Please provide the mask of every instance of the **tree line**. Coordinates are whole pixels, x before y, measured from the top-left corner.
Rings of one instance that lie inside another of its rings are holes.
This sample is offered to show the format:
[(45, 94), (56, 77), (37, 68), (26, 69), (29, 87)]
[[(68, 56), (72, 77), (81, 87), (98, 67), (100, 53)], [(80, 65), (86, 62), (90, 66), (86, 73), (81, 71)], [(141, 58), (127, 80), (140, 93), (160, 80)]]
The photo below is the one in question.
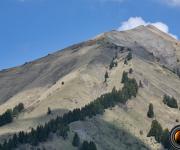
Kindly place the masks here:
[(1, 116), (0, 114), (0, 126), (2, 126), (12, 122), (13, 121), (13, 117), (19, 116), (17, 115), (22, 112), (24, 110), (24, 106), (23, 103), (20, 103), (17, 105), (12, 109), (9, 109), (5, 111)]
[(94, 101), (85, 106), (80, 109), (79, 108), (69, 112), (65, 114), (61, 117), (59, 116), (55, 119), (50, 120), (49, 122), (44, 125), (41, 125), (36, 128), (32, 128), (30, 132), (26, 132), (22, 131), (18, 133), (13, 135), (13, 137), (8, 140), (5, 140), (4, 143), (0, 144), (0, 150), (11, 150), (18, 147), (19, 145), (24, 144), (30, 144), (35, 146), (42, 142), (46, 141), (48, 138), (50, 133), (55, 133), (59, 136), (64, 137), (62, 138), (66, 139), (68, 135), (69, 128), (68, 124), (73, 122), (76, 121), (83, 120), (87, 117), (91, 118), (92, 117), (98, 114), (103, 114), (103, 113), (107, 108), (114, 107), (117, 103), (121, 103), (126, 104), (127, 100), (133, 98), (131, 97), (136, 97), (138, 90), (138, 85), (135, 79), (132, 79), (128, 78), (128, 74), (127, 73), (125, 78), (127, 78), (122, 82), (124, 83), (124, 87), (120, 90), (116, 90), (116, 88), (114, 88), (111, 92), (104, 94), (99, 97)]

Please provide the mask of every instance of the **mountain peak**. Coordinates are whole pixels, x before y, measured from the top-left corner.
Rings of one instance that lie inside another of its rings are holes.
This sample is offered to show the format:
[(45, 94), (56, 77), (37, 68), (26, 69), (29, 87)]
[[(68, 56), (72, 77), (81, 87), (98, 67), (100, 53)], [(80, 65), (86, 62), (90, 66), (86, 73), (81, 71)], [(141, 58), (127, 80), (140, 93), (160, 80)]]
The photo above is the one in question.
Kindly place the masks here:
[[(121, 144), (116, 147), (112, 145), (113, 149), (119, 150), (119, 146), (126, 150), (127, 139), (132, 136), (124, 136), (125, 131), (122, 131), (122, 137), (125, 137), (125, 141), (119, 142), (119, 138), (115, 138), (118, 132), (120, 138), (119, 129), (112, 128), (112, 123), (116, 123), (119, 127), (123, 124), (127, 124), (129, 133), (133, 133), (151, 147), (150, 149), (160, 149), (153, 144), (148, 143), (148, 137), (141, 136), (139, 133), (146, 135), (150, 125), (149, 118), (146, 117), (147, 111), (147, 107), (150, 102), (154, 104), (156, 116), (160, 118), (164, 127), (175, 119), (179, 119), (179, 111), (172, 110), (170, 111), (162, 103), (163, 94), (169, 94), (176, 98), (180, 97), (180, 81), (172, 71), (176, 71), (180, 65), (180, 47), (176, 44), (176, 40), (170, 37), (152, 25), (147, 26), (142, 26), (126, 31), (114, 31), (103, 33), (88, 41), (81, 42), (59, 51), (18, 67), (6, 70), (0, 72), (0, 113), (4, 113), (9, 108), (13, 108), (20, 103), (24, 103), (25, 109), (12, 124), (0, 128), (0, 136), (8, 135), (16, 132), (20, 130), (27, 131), (33, 127), (37, 127), (40, 124), (45, 124), (49, 119), (57, 117), (57, 113), (60, 116), (70, 110), (83, 107), (102, 95), (111, 91), (115, 88), (120, 91), (122, 87), (121, 78), (125, 72), (129, 72), (130, 77), (134, 78), (143, 85), (136, 98), (132, 97), (135, 100), (130, 101), (124, 105), (119, 105), (106, 111), (103, 117), (97, 116), (96, 118), (86, 119), (83, 121), (74, 122), (70, 125), (71, 133), (76, 132), (89, 137), (99, 144), (101, 150), (108, 145), (103, 145), (105, 141), (99, 141), (99, 137), (94, 136), (94, 133), (100, 134), (103, 139), (106, 135), (106, 140), (114, 142), (117, 139), (116, 143)], [(133, 147), (138, 146), (134, 149), (140, 149), (136, 141)], [(104, 127), (103, 132), (99, 131), (99, 126)], [(47, 113), (51, 108), (52, 114), (47, 116)], [(105, 107), (97, 107), (99, 111)], [(70, 139), (68, 137), (63, 143)], [(65, 149), (60, 147), (56, 147), (58, 149)], [(128, 54), (131, 58), (128, 61)], [(142, 119), (137, 121), (137, 117)], [(86, 126), (82, 124), (86, 122)], [(55, 149), (55, 148), (46, 148), (49, 149)], [(71, 150), (67, 148), (65, 150)], [(90, 133), (92, 131), (93, 135)], [(108, 135), (113, 134), (113, 136)]]

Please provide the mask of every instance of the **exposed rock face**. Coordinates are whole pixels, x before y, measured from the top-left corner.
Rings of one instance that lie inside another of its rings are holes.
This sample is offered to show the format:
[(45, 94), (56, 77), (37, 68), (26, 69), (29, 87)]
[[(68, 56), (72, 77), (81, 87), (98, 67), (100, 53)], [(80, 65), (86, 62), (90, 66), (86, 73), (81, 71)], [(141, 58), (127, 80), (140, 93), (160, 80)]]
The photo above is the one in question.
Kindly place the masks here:
[(154, 56), (156, 59), (158, 61), (163, 65), (167, 66), (168, 68), (173, 69), (175, 68), (180, 64), (176, 61), (179, 57), (179, 50), (180, 52), (179, 42), (168, 35), (159, 30), (151, 25), (152, 26), (140, 26), (132, 30), (121, 32), (114, 31), (109, 33), (106, 33), (107, 37), (111, 39), (112, 42), (122, 46), (129, 47), (139, 56), (145, 59), (149, 58), (147, 55), (147, 53)]

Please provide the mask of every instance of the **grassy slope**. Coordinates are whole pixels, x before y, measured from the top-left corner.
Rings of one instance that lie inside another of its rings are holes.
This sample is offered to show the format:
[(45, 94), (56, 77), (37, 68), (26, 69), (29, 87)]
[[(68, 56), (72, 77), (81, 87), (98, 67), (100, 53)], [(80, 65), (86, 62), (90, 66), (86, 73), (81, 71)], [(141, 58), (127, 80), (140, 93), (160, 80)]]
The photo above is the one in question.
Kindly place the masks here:
[[(108, 80), (108, 85), (105, 91), (111, 90), (113, 86), (121, 87), (120, 81), (123, 70), (128, 71), (129, 68), (133, 68), (134, 72), (131, 76), (136, 78), (137, 81), (142, 80), (145, 88), (140, 89), (139, 93), (137, 97), (129, 101), (126, 106), (117, 106), (111, 109), (106, 110), (103, 116), (98, 116), (92, 119), (88, 119), (83, 122), (76, 122), (71, 124), (71, 132), (77, 132), (78, 132), (82, 140), (93, 140), (97, 145), (99, 150), (107, 150), (112, 149), (116, 150), (123, 149), (161, 149), (161, 145), (156, 143), (153, 138), (147, 138), (146, 136), (150, 128), (151, 123), (152, 119), (147, 118), (146, 115), (148, 108), (149, 102), (153, 103), (155, 115), (157, 120), (162, 124), (163, 128), (168, 128), (170, 129), (178, 123), (175, 122), (176, 118), (180, 120), (179, 114), (179, 110), (177, 109), (168, 108), (167, 106), (162, 103), (162, 98), (165, 92), (170, 95), (174, 95), (178, 99), (179, 104), (180, 90), (180, 80), (171, 72), (165, 69), (154, 63), (143, 61), (137, 58), (134, 58), (129, 65), (123, 65), (123, 61), (119, 63), (118, 67), (113, 69), (110, 73), (110, 77)], [(69, 140), (65, 141), (58, 138), (54, 138), (54, 140), (48, 142), (43, 146), (49, 146), (53, 147), (57, 149), (60, 148), (65, 150), (69, 150), (74, 149), (70, 145), (68, 149), (67, 148), (67, 143), (71, 143), (72, 139), (72, 133)], [(142, 130), (144, 134), (140, 135), (140, 130)], [(53, 144), (58, 142), (59, 140), (58, 144)]]
[[(120, 83), (121, 77), (124, 70), (128, 71), (132, 66), (134, 72), (131, 76), (136, 78), (137, 81), (142, 80), (144, 85), (144, 89), (140, 89), (138, 97), (128, 102), (126, 107), (116, 107), (111, 110), (107, 110), (105, 114), (94, 119), (83, 122), (73, 123), (76, 125), (72, 125), (72, 130), (77, 131), (73, 126), (77, 126), (81, 129), (82, 139), (89, 138), (95, 140), (99, 148), (100, 149), (104, 149), (108, 144), (112, 150), (121, 147), (125, 148), (127, 144), (127, 140), (118, 141), (118, 138), (112, 138), (117, 136), (116, 130), (120, 132), (118, 136), (125, 132), (129, 137), (132, 133), (132, 140), (131, 145), (134, 145), (140, 139), (139, 143), (144, 143), (151, 147), (151, 149), (156, 149), (160, 146), (154, 143), (150, 138), (146, 138), (147, 133), (149, 130), (152, 120), (147, 118), (146, 115), (149, 103), (153, 103), (156, 119), (162, 124), (163, 128), (167, 128), (171, 129), (176, 124), (175, 120), (180, 119), (179, 114), (179, 110), (169, 108), (162, 103), (164, 93), (175, 96), (180, 104), (180, 81), (175, 74), (159, 66), (159, 64), (150, 62), (136, 57), (127, 65), (123, 65), (123, 60), (119, 59), (118, 67), (113, 69), (109, 73), (110, 77), (107, 82), (108, 86), (103, 83), (104, 79), (104, 74), (108, 67), (113, 55), (111, 49), (101, 49), (97, 43), (92, 46), (87, 46), (74, 53), (70, 51), (66, 51), (57, 55), (55, 60), (50, 58), (44, 60), (42, 59), (34, 63), (37, 70), (41, 63), (43, 64), (47, 61), (52, 61), (52, 67), (61, 64), (63, 61), (67, 61), (77, 57), (79, 61), (76, 65), (75, 69), (71, 70), (68, 74), (60, 78), (54, 84), (46, 84), (42, 86), (33, 87), (46, 77), (51, 71), (50, 67), (48, 70), (48, 74), (44, 74), (37, 78), (39, 82), (33, 82), (29, 87), (24, 89), (14, 96), (10, 98), (7, 102), (0, 106), (0, 112), (4, 112), (4, 109), (11, 108), (16, 104), (23, 101), (28, 109), (25, 113), (20, 115), (18, 119), (11, 124), (1, 127), (0, 130), (1, 139), (8, 134), (22, 130), (28, 131), (32, 127), (34, 127), (41, 123), (43, 123), (54, 117), (58, 114), (62, 114), (67, 111), (75, 108), (83, 106), (102, 94), (112, 90), (115, 85), (117, 89), (123, 87)], [(134, 39), (137, 39), (136, 34), (132, 35), (134, 31), (127, 36), (119, 36), (119, 44), (134, 44)], [(48, 144), (53, 147), (62, 147), (55, 144), (57, 139), (59, 144), (64, 143), (66, 146), (69, 141), (61, 141), (61, 139), (54, 138), (53, 142), (49, 140)], [(145, 42), (144, 35), (139, 34), (142, 39), (141, 44), (151, 50), (151, 41)], [(106, 137), (105, 141), (96, 139), (91, 135), (87, 136), (86, 132), (98, 134), (101, 138)], [(52, 116), (46, 116), (48, 106), (54, 110)], [(156, 36), (153, 34), (154, 40), (153, 50), (157, 50), (156, 48), (159, 43), (156, 40)], [(176, 53), (179, 58), (180, 52), (178, 49)], [(170, 48), (174, 48), (174, 43), (170, 44)], [(143, 131), (143, 135), (138, 134), (141, 129)], [(93, 129), (85, 124), (92, 124)], [(164, 43), (168, 44), (166, 41), (162, 41), (161, 47)], [(102, 130), (99, 131), (98, 126), (102, 126)], [(159, 48), (163, 52), (164, 46)], [(64, 86), (60, 83), (64, 81)], [(67, 150), (72, 148), (70, 145)], [(46, 79), (42, 81), (46, 83)], [(117, 33), (117, 39), (119, 33)], [(14, 68), (13, 71), (17, 71)]]

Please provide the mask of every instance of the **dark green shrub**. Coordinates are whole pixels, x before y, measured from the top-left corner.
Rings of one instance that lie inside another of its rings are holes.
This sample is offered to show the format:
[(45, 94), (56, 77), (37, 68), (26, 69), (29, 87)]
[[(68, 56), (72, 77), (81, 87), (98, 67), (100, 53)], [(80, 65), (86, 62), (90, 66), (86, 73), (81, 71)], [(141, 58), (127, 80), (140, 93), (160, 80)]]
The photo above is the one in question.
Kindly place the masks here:
[(105, 77), (105, 83), (107, 80), (107, 78), (109, 78), (108, 72), (106, 70)]
[(157, 120), (153, 120), (151, 126), (151, 128), (147, 136), (147, 137), (151, 137), (151, 136), (155, 137), (155, 140), (160, 143), (161, 141), (161, 137), (163, 130), (160, 124)]
[(11, 123), (13, 120), (12, 110), (10, 109), (9, 108), (6, 112), (1, 115), (0, 116), (0, 126), (2, 126), (6, 124)]
[(129, 52), (126, 58), (127, 60), (128, 61), (132, 59), (132, 54), (133, 53)]
[(131, 74), (133, 73), (133, 69), (131, 67), (129, 70), (130, 75)]
[(80, 149), (81, 150), (97, 150), (95, 143), (91, 141), (91, 142), (84, 141)]
[(121, 83), (124, 83), (128, 81), (128, 73), (124, 71), (122, 77)]
[(48, 107), (47, 115), (48, 114), (49, 116), (52, 112), (50, 107)]
[(24, 104), (23, 103), (19, 103), (18, 105), (14, 107), (12, 112), (13, 116), (16, 116), (24, 110)]
[(164, 94), (163, 103), (172, 108), (178, 108), (177, 100), (173, 97), (167, 96), (169, 95), (165, 95)]
[(113, 67), (117, 67), (118, 66), (118, 62), (114, 60), (116, 59), (114, 57), (109, 66), (110, 71)]
[(128, 63), (126, 59), (124, 61), (125, 66), (126, 65), (128, 65)]
[(164, 147), (165, 148), (169, 149), (170, 148), (170, 144), (169, 139), (170, 134), (168, 129), (165, 129), (162, 134), (161, 139), (161, 143)]
[(77, 133), (75, 133), (73, 139), (72, 145), (76, 147), (78, 147), (80, 144), (80, 139)]
[(151, 102), (149, 105), (149, 109), (147, 113), (147, 115), (149, 118), (153, 118), (154, 117), (153, 104)]

